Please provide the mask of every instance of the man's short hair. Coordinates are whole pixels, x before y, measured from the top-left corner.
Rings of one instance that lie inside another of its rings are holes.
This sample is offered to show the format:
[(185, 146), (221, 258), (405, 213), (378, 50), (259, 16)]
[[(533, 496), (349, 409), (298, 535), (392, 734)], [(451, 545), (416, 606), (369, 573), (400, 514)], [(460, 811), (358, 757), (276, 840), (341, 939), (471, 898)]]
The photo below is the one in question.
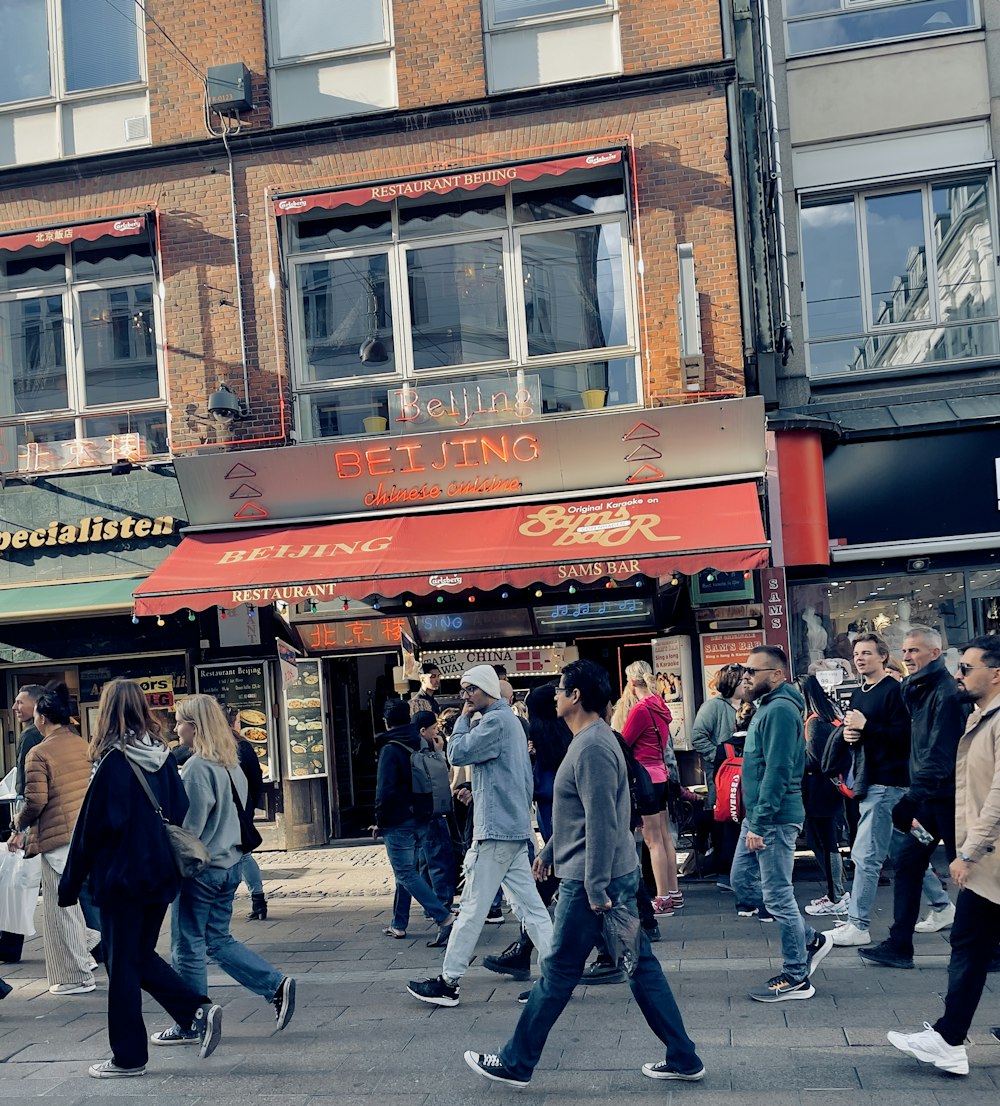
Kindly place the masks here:
[(877, 651), (884, 660), (888, 660), (890, 653), (888, 645), (884, 639), (878, 634), (874, 632), (864, 632), (856, 635), (852, 643), (852, 647), (862, 643), (869, 643), (875, 645)]
[(580, 704), (585, 711), (603, 716), (612, 697), (610, 685), (607, 673), (603, 668), (589, 660), (579, 660), (568, 663), (561, 671), (561, 684), (567, 691), (576, 690), (580, 692)]
[(38, 699), (46, 689), (43, 685), (33, 684), (27, 684), (20, 687), (17, 694), (24, 694), (37, 703)]
[(421, 662), (420, 669), (421, 674), (430, 674), (437, 671), (440, 675), (440, 668), (438, 664), (434, 662)]
[(401, 699), (388, 699), (383, 708), (383, 719), (387, 727), (394, 727), (409, 723), (411, 719), (409, 702)]
[(989, 667), (995, 667), (1000, 668), (1000, 636), (984, 635), (974, 638), (963, 649), (980, 649), (983, 653), (983, 663)]
[(751, 655), (756, 654), (765, 654), (771, 662), (782, 670), (787, 677), (789, 670), (788, 659), (783, 649), (777, 646), (773, 645), (764, 644), (751, 649)]
[(939, 631), (931, 627), (924, 625), (916, 624), (911, 626), (904, 636), (904, 640), (911, 637), (918, 637), (923, 638), (927, 645), (933, 648), (942, 649), (942, 637)]

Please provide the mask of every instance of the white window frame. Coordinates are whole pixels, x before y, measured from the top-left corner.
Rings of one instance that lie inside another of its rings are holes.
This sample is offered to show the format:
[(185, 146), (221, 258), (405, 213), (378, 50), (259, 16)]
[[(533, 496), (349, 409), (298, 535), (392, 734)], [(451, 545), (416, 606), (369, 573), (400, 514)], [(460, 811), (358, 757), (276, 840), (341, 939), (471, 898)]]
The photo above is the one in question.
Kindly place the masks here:
[[(376, 54), (392, 54), (395, 49), (394, 27), (392, 13), (391, 0), (372, 0), (380, 4), (383, 14), (384, 38), (379, 41), (357, 46), (333, 50), (324, 50), (296, 55), (283, 55), (279, 53), (278, 20), (276, 7), (282, 0), (266, 0), (265, 9), (268, 43), (268, 66), (270, 70), (277, 70), (293, 68), (304, 63), (310, 63), (327, 59), (348, 58)], [(295, 0), (284, 0), (287, 3)]]
[(811, 372), (811, 346), (856, 340), (861, 344), (871, 338), (949, 326), (940, 319), (937, 258), (927, 257), (927, 294), (932, 313), (925, 322), (873, 324), (870, 265), (864, 204), (865, 199), (908, 191), (921, 193), (924, 240), (930, 250), (934, 244), (931, 194), (933, 188), (944, 183), (984, 178), (988, 181), (987, 199), (992, 246), (991, 255), (996, 312), (994, 316), (972, 321), (977, 325), (993, 324), (1000, 331), (1000, 216), (998, 212), (996, 163), (947, 169), (914, 177), (883, 180), (856, 187), (820, 188), (801, 190), (798, 197), (799, 242), (801, 255), (806, 252), (802, 237), (802, 211), (817, 200), (832, 203), (850, 198), (854, 202), (862, 323), (866, 329), (858, 334), (827, 335), (811, 340), (809, 333), (808, 292), (803, 264), (801, 282), (801, 317), (808, 375), (814, 384), (833, 383), (849, 379), (945, 372), (980, 362), (995, 362), (997, 355), (879, 367), (855, 373), (848, 371), (815, 375)]

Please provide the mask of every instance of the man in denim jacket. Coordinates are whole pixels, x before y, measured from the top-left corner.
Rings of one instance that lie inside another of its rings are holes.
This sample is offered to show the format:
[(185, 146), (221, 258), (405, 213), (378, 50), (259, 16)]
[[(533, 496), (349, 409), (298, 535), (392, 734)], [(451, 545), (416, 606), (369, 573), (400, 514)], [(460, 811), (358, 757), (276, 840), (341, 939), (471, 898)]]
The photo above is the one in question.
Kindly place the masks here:
[[(536, 889), (527, 848), (532, 837), (531, 812), (533, 777), (524, 732), (516, 715), (502, 698), (499, 677), (490, 665), (476, 665), (460, 677), (465, 704), (447, 747), (451, 764), (472, 766), (473, 818), (473, 842), (466, 855), (461, 909), (448, 941), (440, 977), (410, 983), (406, 989), (413, 997), (438, 1006), (457, 1006), (459, 1001), (459, 982), (467, 969), (497, 888), (502, 885), (515, 913), (537, 948), (540, 961), (550, 952), (553, 925)], [(473, 727), (473, 716), (479, 713), (480, 719)]]

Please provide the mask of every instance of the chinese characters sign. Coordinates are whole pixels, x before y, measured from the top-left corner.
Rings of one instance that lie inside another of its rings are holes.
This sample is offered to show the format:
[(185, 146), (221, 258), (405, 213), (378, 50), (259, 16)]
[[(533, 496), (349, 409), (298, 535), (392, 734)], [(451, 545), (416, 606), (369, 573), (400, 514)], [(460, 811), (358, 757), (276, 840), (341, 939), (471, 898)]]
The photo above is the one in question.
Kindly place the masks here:
[(323, 653), (335, 651), (374, 649), (395, 649), (400, 646), (402, 633), (410, 633), (406, 618), (385, 618), (381, 619), (362, 619), (301, 624), (298, 627), (307, 650), (311, 653)]

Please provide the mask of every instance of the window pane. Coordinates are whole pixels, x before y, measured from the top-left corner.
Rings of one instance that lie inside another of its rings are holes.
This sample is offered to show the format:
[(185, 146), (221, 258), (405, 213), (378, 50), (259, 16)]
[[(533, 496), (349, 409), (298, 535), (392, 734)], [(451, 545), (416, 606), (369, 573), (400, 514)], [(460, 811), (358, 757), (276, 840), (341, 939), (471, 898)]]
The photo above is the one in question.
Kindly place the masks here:
[(810, 374), (814, 377), (833, 374), (885, 370), (996, 356), (1000, 350), (1000, 333), (996, 322), (965, 325), (933, 326), (893, 333), (884, 332), (844, 342), (809, 343)]
[(83, 420), (85, 438), (107, 443), (110, 452), (119, 457), (136, 457), (140, 460), (168, 453), (166, 411), (160, 410), (127, 413)]
[(308, 383), (395, 371), (392, 326), (392, 313), (388, 284), (386, 254), (298, 265), (294, 267), (296, 323), (302, 355), (301, 382)]
[(416, 370), (510, 358), (503, 270), (503, 246), (500, 238), (483, 241), (411, 250), (407, 255), (407, 264), (414, 366)]
[(927, 294), (927, 256), (924, 231), (922, 196), (920, 192), (913, 191), (866, 198), (865, 203), (872, 322), (876, 327), (928, 319), (930, 315), (930, 305)]
[(997, 315), (994, 257), (996, 253), (991, 233), (986, 179), (946, 185), (932, 188), (933, 232), (936, 249), (941, 319), (945, 321), (989, 317)]
[(386, 42), (387, 37), (384, 25), (382, 0), (272, 0), (272, 18), (275, 24), (279, 58), (288, 58), (349, 49)]
[(845, 200), (803, 208), (801, 215), (802, 252), (809, 334), (811, 338), (856, 333), (863, 330), (854, 200)]
[(89, 406), (140, 401), (159, 397), (159, 388), (152, 306), (152, 285), (138, 285), (133, 287), (89, 291), (79, 294), (84, 368), (85, 404)]
[(400, 202), (399, 209), (400, 237), (410, 238), (504, 227), (507, 222), (506, 209), (504, 196), (476, 196), (472, 198), (445, 203), (419, 204)]
[(592, 181), (575, 185), (516, 191), (514, 197), (514, 218), (516, 222), (523, 222), (570, 217), (587, 214), (606, 214), (625, 211), (625, 200), (622, 181), (618, 179)]
[(494, 24), (527, 18), (587, 10), (603, 9), (608, 6), (605, 0), (491, 0), (492, 4)]
[(343, 436), (358, 437), (367, 433), (364, 420), (371, 417), (388, 419), (388, 390), (384, 385), (380, 387), (338, 388), (336, 392), (330, 392), (308, 397), (308, 415), (305, 421), (310, 428), (310, 437), (314, 439)]
[[(531, 373), (541, 377), (543, 412), (547, 414), (592, 409), (588, 404), (597, 404), (599, 396), (594, 393), (603, 393), (603, 400), (598, 406), (610, 407), (636, 403), (638, 399), (636, 381), (636, 360), (633, 356), (611, 360), (531, 369)], [(585, 401), (584, 392), (589, 393)]]
[[(859, 7), (827, 16), (787, 22), (790, 53), (794, 54), (862, 44), (871, 42), (957, 30), (978, 25), (975, 12), (974, 0), (910, 0), (910, 2), (888, 4), (883, 7)], [(832, 6), (799, 3), (794, 6), (800, 10), (809, 11)]]
[(0, 250), (0, 291), (9, 291), (34, 288), (41, 288), (64, 284), (66, 279), (65, 248), (63, 246), (41, 250), (30, 247), (14, 253)]
[(105, 0), (63, 0), (62, 15), (66, 89), (71, 92), (104, 87), (138, 81), (140, 76), (135, 5), (127, 0), (118, 0), (113, 4)]
[(615, 224), (544, 232), (521, 236), (522, 277), (529, 355), (534, 356), (621, 345), (628, 343), (621, 228)]
[(82, 282), (102, 278), (106, 279), (134, 275), (149, 276), (153, 273), (148, 236), (144, 234), (120, 240), (103, 239), (95, 243), (85, 242), (75, 243), (72, 248), (75, 280)]
[(3, 360), (10, 365), (10, 391), (5, 385), (1, 390), (0, 415), (7, 416), (68, 408), (68, 398), (64, 335), (63, 302), (59, 294), (0, 304), (0, 347), (3, 351)]
[(378, 210), (351, 217), (308, 219), (295, 220), (293, 224), (293, 250), (319, 250), (375, 243), (391, 239), (391, 207), (383, 205)]
[(46, 0), (0, 0), (0, 99), (0, 105), (51, 95)]

